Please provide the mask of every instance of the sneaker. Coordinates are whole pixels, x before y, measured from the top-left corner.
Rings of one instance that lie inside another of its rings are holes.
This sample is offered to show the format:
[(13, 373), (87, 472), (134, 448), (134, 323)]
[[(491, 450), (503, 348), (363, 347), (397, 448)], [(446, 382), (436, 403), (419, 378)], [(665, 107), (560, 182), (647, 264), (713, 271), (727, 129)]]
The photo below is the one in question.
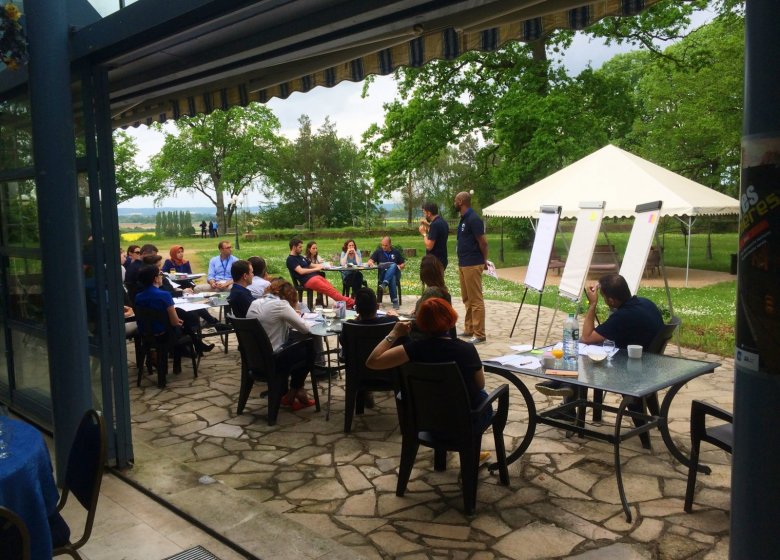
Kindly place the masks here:
[(572, 397), (574, 393), (572, 388), (567, 385), (563, 385), (559, 383), (552, 382), (543, 382), (535, 385), (535, 388), (541, 393), (548, 396), (561, 397)]
[(470, 343), (474, 345), (483, 343), (486, 341), (486, 337), (479, 337), (473, 336), (467, 341)]
[(383, 281), (380, 286), (383, 291), (388, 289), (389, 285), (390, 284), (386, 281)]
[(392, 302), (392, 305), (393, 309), (397, 310), (400, 309), (400, 305), (398, 301), (399, 300), (396, 300)]
[(465, 338), (469, 338), (473, 336), (472, 333), (467, 333), (469, 332), (462, 331), (457, 334), (458, 337)]

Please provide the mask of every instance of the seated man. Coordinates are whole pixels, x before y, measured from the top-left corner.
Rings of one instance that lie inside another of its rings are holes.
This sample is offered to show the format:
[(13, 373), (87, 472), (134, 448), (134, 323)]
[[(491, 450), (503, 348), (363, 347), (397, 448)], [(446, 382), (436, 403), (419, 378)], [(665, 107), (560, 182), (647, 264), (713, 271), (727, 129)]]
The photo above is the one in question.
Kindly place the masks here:
[(259, 298), (263, 296), (270, 285), (271, 279), (267, 272), (267, 267), (264, 259), (258, 256), (254, 256), (247, 259), (252, 266), (253, 276), (251, 284), (247, 287), (254, 297), (255, 298)]
[(218, 243), (219, 254), (211, 259), (209, 263), (206, 285), (198, 285), (195, 291), (230, 291), (233, 281), (231, 273), (232, 264), (239, 259), (232, 255), (232, 246), (230, 242), (223, 240)]
[(232, 266), (231, 272), (233, 283), (228, 300), (231, 309), (234, 315), (239, 318), (245, 318), (250, 305), (252, 304), (255, 298), (251, 291), (247, 288), (252, 283), (253, 271), (252, 265), (248, 261), (242, 260), (236, 260)]
[(350, 308), (354, 306), (355, 300), (351, 298), (344, 296), (330, 284), (330, 282), (319, 273), (325, 266), (321, 264), (312, 264), (302, 255), (303, 249), (303, 244), (300, 239), (294, 238), (289, 242), (290, 252), (286, 262), (287, 267), (293, 279), (297, 281), (306, 288), (326, 295), (331, 299), (338, 301), (345, 301)]
[(379, 280), (378, 295), (385, 291), (389, 290), (392, 303), (394, 309), (400, 308), (397, 291), (397, 282), (400, 281), (401, 272), (405, 266), (405, 259), (397, 249), (393, 248), (390, 237), (385, 236), (381, 241), (381, 246), (373, 252), (368, 261), (369, 266), (377, 265), (380, 269), (378, 273)]
[[(600, 278), (598, 283), (591, 286), (585, 290), (589, 306), (584, 318), (579, 341), (586, 344), (600, 344), (606, 339), (614, 340), (616, 348), (625, 349), (628, 345), (637, 344), (646, 349), (664, 325), (661, 314), (656, 305), (650, 300), (632, 295), (625, 279), (620, 274), (608, 274)], [(570, 385), (557, 382), (544, 382), (536, 386), (539, 391), (547, 395), (570, 396), (574, 394)], [(598, 326), (594, 327), (599, 290), (612, 311), (608, 318)]]

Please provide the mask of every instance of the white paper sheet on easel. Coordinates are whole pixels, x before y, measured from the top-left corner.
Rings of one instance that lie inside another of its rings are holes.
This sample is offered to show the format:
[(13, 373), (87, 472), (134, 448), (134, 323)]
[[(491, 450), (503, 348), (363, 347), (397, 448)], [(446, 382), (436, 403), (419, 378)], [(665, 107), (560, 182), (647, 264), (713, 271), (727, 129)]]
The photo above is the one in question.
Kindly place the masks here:
[(602, 222), (604, 211), (604, 202), (584, 202), (579, 205), (581, 209), (578, 215), (574, 233), (559, 287), (559, 294), (576, 302), (581, 298), (585, 282)]
[(661, 201), (637, 206), (634, 222), (620, 270), (620, 274), (625, 278), (632, 295), (636, 294), (642, 279), (647, 261), (655, 236), (660, 216)]
[(538, 291), (543, 291), (545, 282), (560, 215), (560, 207), (557, 207), (557, 212), (540, 212), (536, 229), (534, 241), (525, 277), (523, 284)]

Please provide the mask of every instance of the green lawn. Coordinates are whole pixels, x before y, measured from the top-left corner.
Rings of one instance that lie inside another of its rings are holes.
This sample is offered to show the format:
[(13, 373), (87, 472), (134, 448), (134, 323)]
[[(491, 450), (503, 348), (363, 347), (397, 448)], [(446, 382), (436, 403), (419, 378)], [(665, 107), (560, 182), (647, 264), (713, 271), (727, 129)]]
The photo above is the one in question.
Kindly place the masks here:
[[(682, 318), (681, 342), (683, 346), (730, 357), (734, 351), (734, 334), (736, 287), (735, 280), (701, 288), (675, 288), (671, 290), (674, 313)], [(713, 234), (713, 261), (704, 259), (706, 235), (692, 235), (691, 256), (692, 268), (728, 271), (730, 253), (736, 252), (736, 234)], [(271, 274), (286, 276), (285, 259), (289, 252), (287, 241), (241, 241), (241, 248), (233, 253), (241, 259), (258, 254), (266, 259)], [(154, 241), (162, 254), (167, 255), (169, 246), (180, 243), (185, 246), (185, 255), (193, 261), (193, 270), (206, 271), (208, 259), (217, 254), (217, 240), (192, 238), (188, 239), (160, 239)], [(393, 244), (405, 248), (417, 248), (418, 257), (408, 259), (407, 273), (402, 276), (402, 287), (404, 293), (416, 294), (422, 292), (417, 272), (424, 249), (421, 235), (393, 237)], [(510, 281), (484, 277), (485, 298), (519, 303), (522, 296), (523, 286)], [(685, 266), (685, 248), (683, 236), (666, 234), (665, 264), (672, 266)], [(504, 266), (523, 266), (527, 264), (529, 252), (512, 248), (506, 241)], [(663, 288), (642, 288), (639, 294), (656, 302), (667, 315), (666, 298)], [(321, 239), (318, 243), (320, 255), (330, 257), (341, 251), (342, 240)], [(454, 297), (460, 295), (456, 266), (449, 266), (446, 272), (446, 282)], [(488, 234), (491, 259), (499, 266), (499, 234)], [(557, 288), (549, 285), (544, 292), (542, 305), (552, 308), (556, 306)], [(609, 234), (609, 241), (615, 244), (620, 255), (624, 252), (628, 234)], [(359, 248), (373, 250), (378, 244), (378, 239), (355, 238)], [(560, 308), (562, 312), (574, 312), (573, 304), (561, 299)], [(450, 236), (450, 258), (455, 257), (454, 236)], [(537, 305), (536, 296), (529, 294), (526, 305)], [(599, 316), (606, 317), (606, 309), (600, 309)]]

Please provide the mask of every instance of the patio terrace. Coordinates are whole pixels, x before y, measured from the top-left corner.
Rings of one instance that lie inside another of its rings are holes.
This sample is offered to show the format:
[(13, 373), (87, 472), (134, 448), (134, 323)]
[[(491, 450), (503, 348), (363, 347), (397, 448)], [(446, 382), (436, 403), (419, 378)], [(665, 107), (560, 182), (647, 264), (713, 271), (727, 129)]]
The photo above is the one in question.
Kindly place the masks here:
[[(168, 388), (157, 389), (154, 378), (145, 378), (140, 389), (135, 387), (136, 368), (130, 366), (135, 467), (124, 474), (259, 558), (471, 558), (475, 559), (512, 558), (726, 559), (729, 539), (730, 457), (705, 445), (700, 460), (714, 469), (710, 476), (699, 475), (693, 515), (682, 512), (687, 470), (673, 460), (657, 432), (652, 432), (653, 450), (643, 450), (637, 438), (623, 444), (621, 454), (626, 490), (635, 521), (626, 523), (617, 495), (611, 445), (567, 436), (557, 429), (539, 425), (528, 452), (510, 468), (510, 487), (499, 486), (496, 476), (481, 470), (476, 516), (463, 515), (457, 456), (450, 455), (447, 472), (434, 472), (431, 451), (421, 448), (405, 498), (395, 497), (401, 438), (391, 393), (376, 393), (376, 407), (357, 417), (352, 434), (343, 434), (344, 380), (334, 380), (330, 422), (312, 408), (295, 413), (283, 408), (277, 426), (267, 427), (261, 387), (256, 386), (243, 415), (235, 416), (240, 374), (240, 358), (233, 338), (228, 355), (215, 350), (202, 361), (197, 380), (185, 364), (183, 374), (169, 377)], [(677, 396), (672, 407), (670, 429), (683, 450), (689, 447), (688, 424), (691, 398), (703, 399), (732, 409), (733, 360), (683, 349), (683, 356), (723, 362), (716, 372), (691, 381)], [(509, 352), (508, 344), (531, 342), (535, 306), (525, 306), (516, 336), (507, 339), (518, 305), (487, 301), (487, 343), (477, 347), (483, 359)], [(513, 388), (505, 434), (508, 452), (525, 432), (527, 415), (521, 398)], [(537, 407), (552, 405), (552, 399), (536, 393)], [(543, 309), (539, 333), (548, 323), (553, 312)], [(488, 386), (496, 386), (501, 380), (488, 374)], [(483, 448), (492, 448), (492, 436), (483, 438)], [(464, 307), (456, 297), (455, 307), (461, 315)], [(670, 345), (666, 352), (676, 355), (678, 347)], [(320, 383), (323, 406), (326, 383)], [(414, 297), (408, 297), (404, 307), (413, 305)]]

